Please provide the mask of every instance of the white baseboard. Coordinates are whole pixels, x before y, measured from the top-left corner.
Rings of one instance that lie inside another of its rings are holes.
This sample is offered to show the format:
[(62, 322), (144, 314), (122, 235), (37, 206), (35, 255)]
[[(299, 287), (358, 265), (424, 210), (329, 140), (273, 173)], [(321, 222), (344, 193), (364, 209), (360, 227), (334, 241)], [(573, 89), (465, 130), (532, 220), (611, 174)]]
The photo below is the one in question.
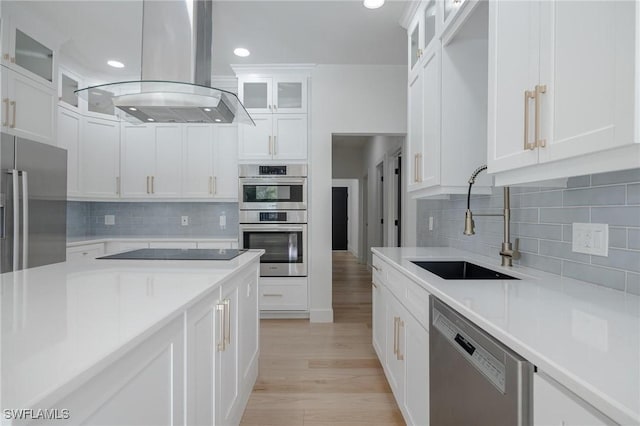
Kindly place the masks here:
[(310, 316), (308, 311), (270, 311), (266, 310), (264, 311), (260, 311), (260, 318), (263, 319), (309, 319)]
[(325, 323), (329, 323), (333, 322), (333, 309), (320, 309), (314, 310), (313, 308), (310, 312), (310, 322)]

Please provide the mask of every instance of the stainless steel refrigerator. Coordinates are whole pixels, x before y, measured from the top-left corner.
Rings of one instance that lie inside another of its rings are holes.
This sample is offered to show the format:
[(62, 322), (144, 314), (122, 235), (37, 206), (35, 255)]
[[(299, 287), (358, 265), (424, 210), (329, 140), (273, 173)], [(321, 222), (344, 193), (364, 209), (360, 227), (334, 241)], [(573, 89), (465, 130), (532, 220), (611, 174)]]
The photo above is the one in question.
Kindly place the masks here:
[(0, 272), (7, 272), (66, 261), (66, 199), (67, 177), (67, 150), (2, 133), (0, 147)]

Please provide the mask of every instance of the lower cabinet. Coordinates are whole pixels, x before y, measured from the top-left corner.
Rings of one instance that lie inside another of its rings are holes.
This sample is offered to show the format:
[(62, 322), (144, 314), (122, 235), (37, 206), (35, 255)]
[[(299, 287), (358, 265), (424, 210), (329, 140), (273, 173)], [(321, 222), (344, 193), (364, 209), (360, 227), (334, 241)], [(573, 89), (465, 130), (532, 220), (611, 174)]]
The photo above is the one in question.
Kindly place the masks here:
[(388, 288), (386, 278), (390, 267), (374, 255), (374, 281), (372, 305), (373, 344), (381, 362), (395, 398), (407, 424), (416, 425), (429, 425), (429, 335), (427, 329), (416, 318), (425, 316), (423, 311), (414, 312), (410, 304), (408, 296), (419, 291), (425, 294), (420, 297), (427, 297), (427, 293), (407, 278), (396, 281), (393, 285), (403, 287), (401, 294), (408, 295), (400, 301)]
[(559, 425), (566, 426), (603, 426), (615, 424), (613, 421), (551, 378), (543, 374), (535, 373), (533, 382), (534, 422), (535, 426)]
[(308, 282), (307, 277), (260, 277), (259, 294), (259, 305), (261, 311), (308, 311)]

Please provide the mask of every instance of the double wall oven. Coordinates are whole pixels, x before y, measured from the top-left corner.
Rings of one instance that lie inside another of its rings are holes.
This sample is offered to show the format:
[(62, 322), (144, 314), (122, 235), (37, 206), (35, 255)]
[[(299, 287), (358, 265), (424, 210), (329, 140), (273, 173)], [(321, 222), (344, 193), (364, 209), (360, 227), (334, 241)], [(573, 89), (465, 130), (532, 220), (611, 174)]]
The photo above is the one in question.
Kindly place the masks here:
[(261, 276), (307, 276), (308, 261), (307, 256), (307, 165), (296, 164), (294, 165), (239, 165), (240, 221), (240, 246), (246, 249), (262, 249), (266, 252), (261, 258)]

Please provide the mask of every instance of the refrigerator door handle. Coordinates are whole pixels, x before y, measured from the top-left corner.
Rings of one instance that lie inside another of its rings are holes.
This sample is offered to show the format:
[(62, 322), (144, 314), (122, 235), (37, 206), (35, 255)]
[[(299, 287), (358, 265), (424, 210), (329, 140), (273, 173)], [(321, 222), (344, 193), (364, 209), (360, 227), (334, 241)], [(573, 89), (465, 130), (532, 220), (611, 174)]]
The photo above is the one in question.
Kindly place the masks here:
[(19, 268), (19, 249), (20, 243), (19, 238), (20, 220), (19, 190), (18, 183), (19, 175), (19, 171), (15, 169), (8, 171), (12, 176), (13, 202), (13, 267), (12, 271), (17, 271)]
[(29, 208), (28, 179), (28, 175), (27, 171), (22, 171), (22, 184), (23, 206), (23, 250), (22, 269), (28, 269), (29, 239)]

